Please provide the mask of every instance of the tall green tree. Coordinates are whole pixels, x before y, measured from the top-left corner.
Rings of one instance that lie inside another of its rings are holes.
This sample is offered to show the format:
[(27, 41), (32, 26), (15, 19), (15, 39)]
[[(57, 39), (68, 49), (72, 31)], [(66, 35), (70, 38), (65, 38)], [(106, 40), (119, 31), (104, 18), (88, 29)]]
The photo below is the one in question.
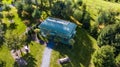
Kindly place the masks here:
[(17, 7), (17, 12), (20, 18), (22, 16), (23, 4), (20, 2), (16, 2), (15, 5), (16, 9)]
[(101, 11), (98, 17), (98, 20), (99, 24), (104, 23), (106, 25), (112, 24), (116, 23), (116, 20), (117, 12), (116, 12), (109, 10), (107, 11)]
[(97, 42), (98, 40), (98, 44), (99, 46), (108, 45), (109, 43), (110, 46), (114, 46), (116, 49), (117, 54), (116, 52), (117, 55), (119, 51), (120, 53), (120, 48), (119, 50), (120, 46), (120, 23), (116, 23), (116, 24), (109, 25), (107, 26), (103, 29), (98, 37)]
[(22, 17), (25, 19), (31, 19), (32, 18), (32, 14), (34, 10), (34, 9), (31, 4), (29, 5), (24, 5), (22, 13)]
[(32, 0), (24, 0), (23, 3), (26, 4), (32, 4)]
[(37, 9), (36, 8), (32, 14), (32, 17), (35, 19), (40, 19), (41, 14), (39, 10)]
[(62, 1), (58, 1), (54, 3), (52, 8), (51, 9), (51, 14), (52, 16), (64, 19), (70, 19), (69, 16), (73, 14), (73, 11), (71, 6), (70, 5), (70, 4), (65, 3)]
[(108, 46), (102, 46), (100, 49), (96, 50), (93, 56), (93, 60), (95, 67), (114, 67), (115, 63), (114, 52), (114, 48), (110, 46), (106, 45)]

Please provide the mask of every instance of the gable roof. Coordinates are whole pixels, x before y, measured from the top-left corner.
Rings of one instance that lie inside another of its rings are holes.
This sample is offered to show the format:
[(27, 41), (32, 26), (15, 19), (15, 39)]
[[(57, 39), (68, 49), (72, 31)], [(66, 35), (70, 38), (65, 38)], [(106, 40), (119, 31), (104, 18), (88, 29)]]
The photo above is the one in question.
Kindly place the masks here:
[(49, 17), (39, 25), (39, 29), (40, 28), (52, 31), (53, 32), (64, 37), (64, 36), (70, 38), (75, 31), (75, 29), (77, 25), (71, 22), (63, 20), (56, 18)]

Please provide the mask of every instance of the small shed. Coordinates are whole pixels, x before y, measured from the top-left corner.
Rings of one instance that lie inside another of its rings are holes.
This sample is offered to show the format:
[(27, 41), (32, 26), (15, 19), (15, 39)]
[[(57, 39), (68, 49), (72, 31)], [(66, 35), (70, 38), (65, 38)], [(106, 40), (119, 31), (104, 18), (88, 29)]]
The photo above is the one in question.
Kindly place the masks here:
[(55, 39), (59, 39), (60, 41), (61, 42), (65, 44), (69, 44), (69, 40), (73, 38), (76, 32), (76, 30), (75, 30), (77, 26), (77, 25), (71, 22), (56, 18), (48, 17), (47, 19), (42, 22), (39, 26), (40, 30), (41, 30), (41, 34), (44, 36), (48, 36), (47, 35), (54, 37)]

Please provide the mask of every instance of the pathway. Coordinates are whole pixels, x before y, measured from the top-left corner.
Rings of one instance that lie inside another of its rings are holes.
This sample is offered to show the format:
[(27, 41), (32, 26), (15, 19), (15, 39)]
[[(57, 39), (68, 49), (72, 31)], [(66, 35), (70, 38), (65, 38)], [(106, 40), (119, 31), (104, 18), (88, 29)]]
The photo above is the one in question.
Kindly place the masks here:
[(43, 54), (42, 63), (40, 67), (49, 67), (50, 63), (50, 59), (52, 51), (53, 46), (54, 48), (54, 43), (55, 42), (51, 41), (49, 42), (48, 42)]

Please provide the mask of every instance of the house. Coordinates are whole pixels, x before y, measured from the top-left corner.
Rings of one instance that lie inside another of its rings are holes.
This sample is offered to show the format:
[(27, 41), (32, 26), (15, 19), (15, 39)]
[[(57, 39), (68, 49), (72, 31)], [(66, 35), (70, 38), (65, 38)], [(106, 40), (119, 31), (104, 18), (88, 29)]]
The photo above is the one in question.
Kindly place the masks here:
[(41, 34), (45, 37), (47, 36), (54, 37), (54, 39), (59, 39), (59, 41), (65, 44), (69, 44), (69, 42), (74, 36), (76, 32), (76, 30), (75, 30), (77, 26), (77, 25), (71, 22), (63, 20), (56, 18), (48, 17), (47, 19), (42, 22), (39, 26), (40, 30), (41, 30)]

